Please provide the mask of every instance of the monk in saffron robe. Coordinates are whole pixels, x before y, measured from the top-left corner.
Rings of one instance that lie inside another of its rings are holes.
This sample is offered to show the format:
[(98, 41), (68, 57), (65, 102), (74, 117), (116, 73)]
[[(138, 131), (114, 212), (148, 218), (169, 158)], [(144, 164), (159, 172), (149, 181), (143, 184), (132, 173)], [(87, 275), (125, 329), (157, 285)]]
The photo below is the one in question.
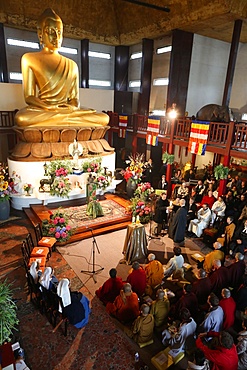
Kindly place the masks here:
[(134, 321), (138, 316), (140, 312), (139, 309), (139, 304), (138, 297), (136, 293), (132, 292), (131, 286), (129, 283), (125, 283), (122, 290), (121, 290), (119, 295), (118, 295), (113, 303), (109, 303), (106, 305), (106, 309), (108, 313), (116, 317), (120, 322), (125, 323), (129, 323)]
[(110, 277), (95, 293), (100, 300), (106, 305), (109, 301), (113, 303), (115, 299), (119, 294), (123, 286), (123, 282), (121, 277), (117, 277), (117, 271), (114, 267), (109, 271)]
[(20, 110), (15, 117), (16, 124), (21, 127), (34, 126), (80, 126), (85, 127), (106, 126), (109, 121), (108, 115), (103, 113), (98, 113), (93, 109), (80, 109), (79, 98), (79, 77), (78, 66), (74, 61), (59, 54), (58, 51), (62, 44), (63, 36), (63, 24), (61, 18), (51, 9), (46, 9), (38, 20), (38, 35), (40, 43), (43, 47), (41, 51), (24, 54), (21, 62), (23, 79), (24, 97), (28, 106)]
[(151, 296), (153, 292), (153, 288), (162, 283), (162, 279), (164, 278), (164, 272), (163, 265), (157, 260), (155, 260), (155, 255), (152, 253), (148, 255), (148, 257), (149, 263), (146, 265), (145, 270), (147, 282), (147, 286), (146, 293)]

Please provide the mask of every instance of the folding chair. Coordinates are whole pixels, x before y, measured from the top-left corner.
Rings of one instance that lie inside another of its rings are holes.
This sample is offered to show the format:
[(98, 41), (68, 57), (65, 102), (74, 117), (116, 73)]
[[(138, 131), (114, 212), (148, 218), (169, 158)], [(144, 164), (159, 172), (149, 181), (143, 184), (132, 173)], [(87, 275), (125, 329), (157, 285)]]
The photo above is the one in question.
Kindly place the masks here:
[[(34, 282), (33, 276), (31, 275), (29, 271), (27, 271), (27, 275), (26, 273), (28, 286), (30, 296), (30, 300), (34, 303), (35, 303), (37, 307), (40, 307), (41, 301), (41, 292), (39, 289), (39, 284)], [(34, 296), (34, 300), (33, 298)]]
[(40, 246), (49, 248), (49, 256), (51, 256), (51, 252), (56, 250), (55, 249), (56, 238), (47, 236), (43, 237), (42, 232), (42, 230), (40, 224), (36, 224), (34, 227), (37, 243)]
[(29, 232), (26, 239), (30, 255), (30, 257), (44, 257), (47, 261), (49, 258), (49, 248), (45, 247), (37, 246), (36, 248), (34, 245), (32, 237), (30, 233)]

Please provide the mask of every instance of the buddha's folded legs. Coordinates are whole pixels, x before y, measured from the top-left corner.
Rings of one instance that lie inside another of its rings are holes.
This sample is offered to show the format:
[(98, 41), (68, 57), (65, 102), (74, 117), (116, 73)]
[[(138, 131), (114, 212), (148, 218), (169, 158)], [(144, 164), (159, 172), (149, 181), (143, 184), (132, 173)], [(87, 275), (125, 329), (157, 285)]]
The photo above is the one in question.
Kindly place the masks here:
[(25, 108), (16, 113), (15, 119), (16, 125), (20, 127), (37, 126), (35, 127), (46, 126), (78, 126), (85, 127), (106, 126), (109, 122), (109, 116), (104, 113), (98, 113), (94, 111), (79, 109), (73, 112), (69, 113), (64, 113), (52, 111), (47, 111), (36, 108)]

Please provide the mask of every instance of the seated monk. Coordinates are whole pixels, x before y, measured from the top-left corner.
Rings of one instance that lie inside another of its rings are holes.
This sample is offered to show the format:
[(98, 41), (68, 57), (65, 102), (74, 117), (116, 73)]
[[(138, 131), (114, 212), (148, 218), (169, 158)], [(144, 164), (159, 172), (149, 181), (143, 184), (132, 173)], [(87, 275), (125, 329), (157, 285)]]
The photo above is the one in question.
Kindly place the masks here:
[(24, 93), (24, 97), (28, 106), (20, 110), (15, 117), (16, 124), (21, 127), (36, 126), (74, 126), (85, 127), (106, 126), (109, 121), (108, 115), (104, 113), (97, 113), (92, 109), (80, 109), (79, 98), (79, 79), (78, 66), (74, 61), (63, 56), (58, 53), (58, 49), (61, 47), (63, 38), (63, 24), (61, 18), (51, 9), (46, 9), (38, 20), (38, 36), (43, 49), (37, 52), (29, 53), (24, 54), (22, 58), (22, 69)]
[(150, 297), (153, 293), (153, 289), (158, 285), (162, 283), (162, 279), (164, 278), (164, 272), (163, 265), (158, 261), (153, 253), (148, 254), (148, 261), (149, 261), (145, 268), (145, 270), (147, 282), (146, 294), (150, 295)]

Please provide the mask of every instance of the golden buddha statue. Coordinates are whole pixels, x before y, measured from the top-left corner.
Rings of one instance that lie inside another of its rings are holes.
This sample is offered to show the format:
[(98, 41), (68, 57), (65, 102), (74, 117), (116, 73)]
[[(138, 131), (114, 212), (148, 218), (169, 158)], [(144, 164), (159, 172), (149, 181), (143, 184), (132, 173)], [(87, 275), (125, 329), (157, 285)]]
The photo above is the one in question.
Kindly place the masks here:
[(28, 106), (22, 109), (16, 114), (15, 119), (17, 126), (21, 127), (60, 126), (95, 127), (108, 125), (109, 117), (106, 113), (97, 113), (94, 109), (80, 108), (79, 97), (79, 76), (77, 64), (72, 60), (61, 55), (58, 51), (62, 44), (63, 36), (63, 24), (61, 18), (51, 9), (46, 9), (38, 20), (37, 32), (40, 43), (43, 47), (41, 51), (24, 54), (21, 61), (22, 69), (24, 94), (25, 100)]

